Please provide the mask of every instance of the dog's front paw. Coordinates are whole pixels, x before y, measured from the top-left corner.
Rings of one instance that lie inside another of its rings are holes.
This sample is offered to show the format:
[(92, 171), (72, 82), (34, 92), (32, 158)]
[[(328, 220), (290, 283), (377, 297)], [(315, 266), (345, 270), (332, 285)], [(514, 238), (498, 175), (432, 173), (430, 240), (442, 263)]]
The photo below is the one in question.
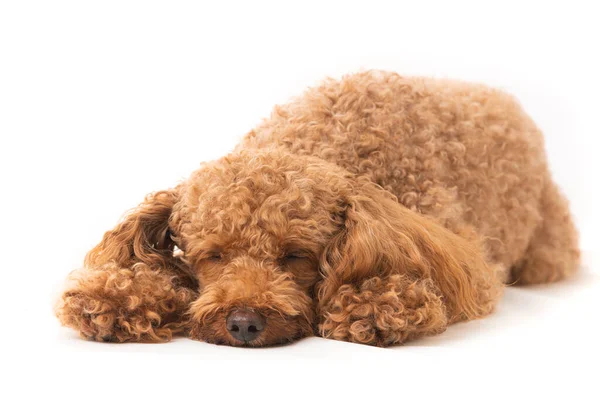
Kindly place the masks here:
[(129, 341), (162, 342), (170, 340), (173, 334), (182, 332), (184, 323), (183, 314), (195, 295), (194, 291), (189, 288), (175, 285), (176, 277), (166, 271), (149, 267), (144, 264), (137, 264), (131, 268), (121, 268), (115, 264), (108, 264), (98, 268), (83, 268), (72, 273), (69, 279), (67, 288), (56, 307), (56, 314), (63, 325), (76, 329), (84, 337), (92, 340), (122, 342)]
[[(73, 328), (80, 332), (81, 336), (91, 340), (104, 341), (118, 341), (116, 329), (117, 316), (113, 306), (108, 302), (93, 298), (81, 292), (73, 291), (69, 291), (64, 293), (56, 309), (57, 316), (62, 324)], [(120, 338), (124, 338), (122, 334)]]
[(445, 307), (439, 294), (430, 280), (411, 281), (401, 275), (393, 275), (385, 279), (377, 277), (365, 281), (358, 287), (351, 285), (342, 285), (336, 294), (322, 311), (322, 318), (319, 328), (321, 335), (328, 338), (371, 345), (386, 346), (402, 343), (415, 337), (440, 333), (445, 330), (448, 322)]
[(157, 313), (139, 308), (135, 309), (117, 304), (112, 299), (98, 299), (79, 291), (69, 291), (64, 293), (56, 311), (57, 316), (63, 325), (75, 328), (85, 339), (107, 342), (145, 341), (166, 341), (170, 339), (172, 334), (172, 329), (165, 327), (160, 327), (161, 319)]

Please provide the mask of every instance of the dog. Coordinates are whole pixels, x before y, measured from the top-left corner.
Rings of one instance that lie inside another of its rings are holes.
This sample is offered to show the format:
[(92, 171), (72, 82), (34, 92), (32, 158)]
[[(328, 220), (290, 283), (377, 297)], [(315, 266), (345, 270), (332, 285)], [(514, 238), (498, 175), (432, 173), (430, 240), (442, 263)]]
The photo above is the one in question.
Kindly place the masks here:
[(506, 284), (524, 285), (551, 282), (571, 276), (579, 265), (578, 235), (566, 201), (551, 178), (541, 132), (513, 97), (497, 89), (461, 82), (404, 76), (384, 71), (366, 71), (323, 82), (287, 104), (275, 107), (272, 116), (246, 135), (232, 153), (218, 160), (202, 164), (188, 179), (170, 189), (150, 194), (87, 254), (82, 268), (73, 272), (55, 310), (59, 321), (91, 340), (115, 342), (137, 341), (164, 342), (179, 334), (206, 342), (235, 346), (262, 346), (286, 343), (311, 335), (369, 345), (388, 346), (443, 332), (450, 324), (484, 317), (492, 312)]

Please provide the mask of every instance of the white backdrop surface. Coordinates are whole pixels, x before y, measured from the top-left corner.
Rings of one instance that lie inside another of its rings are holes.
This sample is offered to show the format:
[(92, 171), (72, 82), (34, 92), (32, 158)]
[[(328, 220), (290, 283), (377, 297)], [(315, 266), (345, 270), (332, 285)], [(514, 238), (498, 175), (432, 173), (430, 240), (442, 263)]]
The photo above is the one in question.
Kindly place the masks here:
[[(598, 188), (598, 113), (600, 92), (597, 12), (592, 2), (312, 2), (230, 2), (39, 1), (0, 2), (0, 156), (3, 262), (0, 338), (4, 398), (35, 398), (45, 396), (65, 398), (185, 397), (190, 398), (337, 398), (467, 397), (515, 397), (556, 395), (598, 399), (600, 260), (597, 256), (600, 218)], [(454, 326), (443, 335), (387, 350), (311, 338), (289, 346), (256, 350), (225, 348), (182, 339), (163, 345), (111, 345), (86, 342), (59, 326), (52, 314), (52, 303), (67, 272), (79, 266), (86, 251), (148, 192), (173, 186), (203, 162), (227, 153), (239, 138), (270, 113), (271, 108), (324, 78), (370, 68), (394, 70), (402, 74), (444, 77), (488, 83), (514, 93), (544, 132), (553, 175), (570, 200), (586, 256), (582, 272), (574, 280), (547, 287), (509, 288), (496, 313), (487, 319)]]

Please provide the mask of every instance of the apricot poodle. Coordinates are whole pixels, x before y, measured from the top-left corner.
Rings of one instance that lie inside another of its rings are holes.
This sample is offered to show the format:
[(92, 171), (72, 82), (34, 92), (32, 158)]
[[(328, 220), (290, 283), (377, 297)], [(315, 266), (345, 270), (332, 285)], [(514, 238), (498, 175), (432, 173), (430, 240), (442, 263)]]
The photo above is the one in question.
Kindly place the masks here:
[(310, 335), (380, 346), (398, 344), (418, 337), (443, 332), (449, 324), (483, 317), (492, 311), (506, 283), (529, 284), (557, 281), (575, 273), (579, 259), (577, 234), (565, 199), (552, 181), (545, 154), (542, 134), (511, 95), (484, 86), (444, 80), (407, 77), (380, 71), (368, 71), (321, 83), (286, 105), (275, 107), (271, 117), (248, 134), (231, 154), (203, 165), (185, 181), (171, 189), (150, 194), (140, 206), (133, 210), (88, 253), (83, 267), (70, 275), (69, 284), (55, 310), (61, 323), (79, 331), (83, 337), (100, 341), (167, 341), (176, 333), (207, 342), (237, 346), (261, 346), (288, 342)]

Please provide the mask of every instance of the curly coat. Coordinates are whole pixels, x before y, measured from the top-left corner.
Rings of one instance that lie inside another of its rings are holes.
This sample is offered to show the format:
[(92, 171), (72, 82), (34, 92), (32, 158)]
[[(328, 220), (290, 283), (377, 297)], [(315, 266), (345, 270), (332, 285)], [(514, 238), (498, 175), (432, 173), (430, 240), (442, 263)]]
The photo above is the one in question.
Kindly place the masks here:
[[(324, 82), (288, 104), (276, 107), (270, 118), (248, 134), (231, 154), (204, 165), (176, 188), (151, 194), (88, 254), (83, 268), (74, 272), (56, 310), (59, 320), (90, 339), (108, 341), (167, 341), (176, 333), (218, 344), (259, 346), (287, 342), (315, 333), (328, 338), (381, 346), (397, 344), (416, 337), (440, 333), (453, 322), (480, 318), (490, 313), (499, 299), (505, 283), (528, 284), (556, 281), (574, 274), (579, 262), (577, 235), (565, 200), (550, 177), (541, 132), (510, 95), (484, 86), (451, 81), (409, 77), (381, 71), (368, 71)], [(242, 308), (258, 313), (267, 325), (255, 340), (244, 342), (232, 337), (225, 321), (232, 311)]]

